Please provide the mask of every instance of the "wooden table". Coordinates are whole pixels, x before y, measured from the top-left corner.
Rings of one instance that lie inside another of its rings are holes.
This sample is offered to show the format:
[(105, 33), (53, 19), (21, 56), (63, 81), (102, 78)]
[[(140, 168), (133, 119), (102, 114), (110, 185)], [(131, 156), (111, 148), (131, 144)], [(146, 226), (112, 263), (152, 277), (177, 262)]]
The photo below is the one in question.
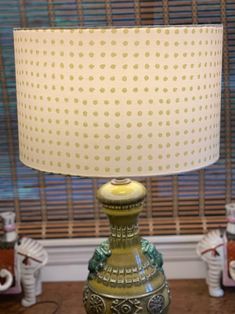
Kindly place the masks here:
[[(209, 297), (206, 284), (205, 284), (204, 280), (173, 280), (169, 282), (172, 293), (172, 302), (169, 314), (235, 314), (235, 288), (225, 288), (225, 297), (217, 299)], [(59, 304), (59, 309), (55, 314), (85, 314), (82, 304), (82, 291), (84, 283), (78, 282), (65, 282), (63, 283), (46, 283), (43, 287), (43, 294), (37, 299), (40, 301), (54, 301)], [(27, 309), (20, 306), (20, 296), (0, 296), (0, 314), (53, 314), (56, 308), (56, 304), (51, 304), (43, 303), (31, 308)]]

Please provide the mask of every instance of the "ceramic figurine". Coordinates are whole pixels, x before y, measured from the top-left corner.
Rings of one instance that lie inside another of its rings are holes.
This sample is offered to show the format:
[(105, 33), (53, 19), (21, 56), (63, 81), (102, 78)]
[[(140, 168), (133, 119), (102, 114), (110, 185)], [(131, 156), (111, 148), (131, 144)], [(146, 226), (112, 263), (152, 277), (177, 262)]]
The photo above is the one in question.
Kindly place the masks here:
[(214, 297), (221, 297), (225, 294), (221, 286), (221, 276), (222, 278), (222, 282), (224, 286), (235, 286), (235, 204), (226, 204), (227, 220), (227, 227), (225, 231), (222, 231), (218, 229), (210, 232), (204, 236), (197, 246), (197, 254), (208, 264), (207, 282), (209, 289), (209, 294)]
[(42, 290), (41, 286), (40, 269), (47, 263), (48, 257), (47, 253), (40, 243), (38, 241), (28, 238), (18, 239), (16, 231), (15, 218), (15, 214), (11, 212), (1, 213), (0, 216), (3, 221), (3, 229), (4, 233), (3, 237), (0, 241), (0, 294), (15, 294), (21, 292), (21, 284), (23, 285), (24, 297), (21, 304), (26, 307), (30, 306), (36, 303), (36, 296), (40, 294)]

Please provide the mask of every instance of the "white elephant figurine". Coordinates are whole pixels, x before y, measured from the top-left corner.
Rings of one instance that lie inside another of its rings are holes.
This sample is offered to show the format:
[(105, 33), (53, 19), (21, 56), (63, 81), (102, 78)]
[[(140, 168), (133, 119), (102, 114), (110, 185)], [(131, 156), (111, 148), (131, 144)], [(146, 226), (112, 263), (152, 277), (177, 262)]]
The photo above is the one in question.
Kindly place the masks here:
[(210, 232), (204, 236), (197, 246), (197, 254), (206, 262), (208, 266), (207, 283), (209, 287), (209, 294), (214, 297), (222, 297), (224, 293), (221, 287), (221, 277), (224, 286), (235, 286), (235, 204), (228, 204), (225, 206), (227, 214), (227, 226), (225, 231), (215, 230)]
[(219, 230), (213, 230), (203, 237), (201, 241), (197, 244), (197, 254), (207, 263), (208, 267), (207, 279), (206, 279), (209, 289), (209, 294), (214, 297), (220, 297), (225, 294), (221, 288), (221, 279), (224, 263), (224, 243), (223, 236)]
[[(0, 240), (0, 248), (2, 256), (8, 253), (7, 250), (13, 250), (8, 256), (15, 256), (12, 262), (14, 270), (12, 272), (5, 268), (4, 269), (0, 259), (0, 277), (4, 277), (4, 283), (0, 285), (0, 294), (10, 294), (20, 292), (12, 286), (13, 282), (22, 284), (24, 293), (24, 297), (22, 300), (22, 305), (26, 307), (30, 306), (36, 303), (36, 296), (40, 294), (42, 290), (40, 273), (41, 269), (48, 261), (48, 255), (46, 251), (38, 241), (28, 238), (17, 239), (17, 236), (15, 222), (15, 214), (11, 212), (0, 214), (0, 216), (3, 220), (3, 225), (4, 235), (2, 240)], [(9, 257), (7, 260), (9, 264)]]

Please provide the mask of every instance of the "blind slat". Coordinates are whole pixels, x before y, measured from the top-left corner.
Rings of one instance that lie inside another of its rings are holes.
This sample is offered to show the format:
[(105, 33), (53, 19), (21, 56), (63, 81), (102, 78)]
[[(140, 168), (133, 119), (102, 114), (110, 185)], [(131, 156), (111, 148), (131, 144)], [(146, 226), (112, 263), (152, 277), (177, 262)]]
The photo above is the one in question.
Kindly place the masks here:
[(149, 193), (139, 222), (142, 235), (151, 235), (198, 234), (212, 229), (226, 226), (224, 204), (235, 200), (234, 178), (235, 154), (235, 34), (234, 22), (235, 10), (234, 0), (164, 0), (160, 1), (120, 0), (76, 0), (67, 2), (63, 0), (11, 0), (11, 6), (7, 0), (1, 0), (0, 5), (0, 188), (0, 211), (12, 210), (16, 212), (18, 230), (20, 234), (27, 234), (36, 238), (90, 237), (107, 236), (109, 232), (108, 222), (95, 198), (96, 189), (106, 180), (98, 179), (75, 178), (41, 173), (23, 166), (18, 159), (17, 126), (17, 119), (12, 28), (17, 27), (55, 27), (98, 26), (113, 25), (117, 26), (134, 25), (212, 23), (223, 23), (225, 28), (224, 36), (223, 75), (223, 87), (221, 121), (221, 158), (216, 164), (202, 170), (176, 176), (144, 178), (136, 178), (147, 186)]

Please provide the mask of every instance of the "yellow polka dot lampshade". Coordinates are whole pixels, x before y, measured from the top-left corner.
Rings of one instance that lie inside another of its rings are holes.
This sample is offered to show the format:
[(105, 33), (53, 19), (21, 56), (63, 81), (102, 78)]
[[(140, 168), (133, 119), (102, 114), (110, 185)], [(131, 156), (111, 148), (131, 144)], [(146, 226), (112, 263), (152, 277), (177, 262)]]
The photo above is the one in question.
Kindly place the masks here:
[(50, 29), (15, 29), (14, 36), (18, 110), (20, 158), (23, 163), (33, 168), (48, 172), (95, 177), (123, 177), (171, 174), (202, 168), (215, 162), (219, 157), (222, 44), (222, 25), (189, 26), (108, 28)]

